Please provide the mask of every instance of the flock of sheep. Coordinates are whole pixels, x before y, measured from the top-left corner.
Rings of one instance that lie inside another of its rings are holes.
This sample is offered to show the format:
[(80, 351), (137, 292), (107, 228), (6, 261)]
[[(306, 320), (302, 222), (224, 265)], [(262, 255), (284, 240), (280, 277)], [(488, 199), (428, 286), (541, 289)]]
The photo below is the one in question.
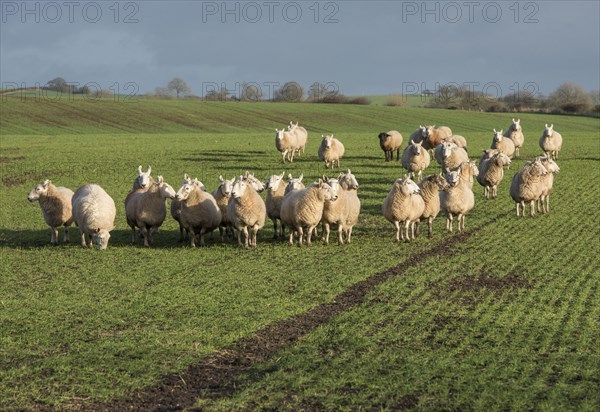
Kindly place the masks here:
[[(328, 245), (331, 226), (338, 231), (338, 243), (350, 243), (353, 228), (359, 217), (361, 204), (358, 194), (358, 182), (350, 170), (333, 178), (324, 177), (305, 187), (302, 174), (296, 178), (282, 174), (269, 176), (265, 183), (248, 172), (230, 180), (219, 177), (219, 186), (210, 194), (201, 182), (185, 174), (181, 187), (176, 191), (160, 176), (153, 180), (150, 165), (145, 172), (139, 167), (133, 185), (125, 200), (126, 222), (131, 229), (132, 243), (137, 241), (136, 229), (138, 229), (146, 247), (152, 245), (154, 235), (167, 217), (166, 198), (171, 199), (170, 213), (179, 224), (181, 241), (188, 239), (191, 246), (205, 246), (205, 234), (219, 229), (222, 242), (237, 235), (238, 246), (256, 247), (258, 231), (264, 226), (267, 217), (273, 221), (273, 238), (284, 238), (287, 226), (289, 244), (310, 244), (318, 225), (322, 224), (322, 240)], [(445, 214), (447, 231), (453, 232), (453, 221), (456, 216), (458, 232), (464, 230), (465, 215), (474, 207), (475, 201), (472, 189), (475, 179), (483, 186), (486, 199), (497, 197), (497, 188), (514, 156), (518, 157), (524, 142), (520, 121), (514, 119), (505, 133), (495, 130), (490, 149), (484, 150), (477, 166), (467, 155), (467, 141), (463, 136), (453, 135), (449, 127), (421, 126), (410, 136), (410, 143), (399, 157), (404, 137), (394, 130), (379, 134), (380, 147), (385, 152), (385, 161), (392, 161), (394, 151), (408, 175), (396, 180), (383, 203), (383, 216), (396, 226), (395, 240), (409, 241), (417, 236), (421, 220), (428, 223), (428, 235), (432, 236), (432, 222), (441, 211)], [(31, 190), (28, 197), (29, 202), (39, 201), (44, 218), (51, 229), (51, 244), (58, 244), (58, 227), (64, 226), (63, 242), (68, 242), (68, 230), (73, 221), (80, 228), (81, 246), (107, 248), (116, 213), (115, 201), (97, 184), (86, 184), (73, 191), (46, 180)], [(562, 136), (547, 124), (538, 143), (545, 154), (527, 163), (513, 177), (509, 192), (516, 204), (516, 214), (525, 216), (525, 202), (530, 204), (530, 215), (534, 217), (536, 201), (538, 212), (548, 213), (554, 174), (560, 171), (555, 161), (562, 146)], [(276, 148), (282, 155), (282, 161), (292, 161), (295, 154), (303, 153), (308, 137), (306, 129), (291, 122), (287, 129), (276, 130)], [(324, 135), (317, 154), (327, 168), (339, 166), (345, 151), (344, 145), (332, 135)], [(429, 166), (432, 156), (440, 164), (441, 173), (422, 178), (423, 171)], [(265, 201), (259, 193), (266, 189)]]

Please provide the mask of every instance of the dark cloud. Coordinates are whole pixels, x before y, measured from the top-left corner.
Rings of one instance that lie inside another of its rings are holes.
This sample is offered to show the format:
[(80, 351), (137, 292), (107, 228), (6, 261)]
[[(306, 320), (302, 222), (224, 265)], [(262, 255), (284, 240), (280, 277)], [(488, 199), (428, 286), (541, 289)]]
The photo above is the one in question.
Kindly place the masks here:
[[(151, 90), (176, 76), (186, 79), (195, 93), (202, 94), (203, 85), (218, 83), (233, 89), (237, 82), (246, 81), (263, 84), (296, 80), (306, 85), (315, 81), (337, 83), (346, 94), (370, 94), (400, 92), (406, 87), (435, 88), (436, 83), (446, 83), (499, 84), (504, 94), (527, 83), (535, 83), (540, 92), (548, 93), (565, 80), (575, 82), (590, 90), (600, 88), (599, 2), (436, 2), (348, 1), (326, 2), (271, 2), (119, 2), (118, 14), (113, 2), (81, 2), (70, 17), (64, 8), (59, 19), (52, 9), (35, 11), (36, 4), (43, 8), (43, 2), (30, 2), (27, 11), (13, 9), (23, 7), (24, 2), (2, 2), (2, 24), (0, 30), (0, 74), (3, 82), (34, 84), (59, 76), (82, 83), (94, 80), (105, 88), (115, 83), (136, 82), (142, 92)], [(95, 11), (99, 8), (103, 14), (99, 17)]]

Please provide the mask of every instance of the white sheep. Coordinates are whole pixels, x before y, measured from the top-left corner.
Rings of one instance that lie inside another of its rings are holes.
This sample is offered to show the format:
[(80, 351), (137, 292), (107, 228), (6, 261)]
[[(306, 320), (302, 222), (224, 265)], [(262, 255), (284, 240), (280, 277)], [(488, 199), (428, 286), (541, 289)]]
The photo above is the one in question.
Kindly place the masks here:
[[(228, 205), (228, 217), (232, 225), (237, 231), (238, 245), (246, 248), (251, 247), (255, 248), (257, 244), (257, 232), (264, 226), (266, 218), (266, 207), (265, 203), (253, 186), (250, 180), (249, 176), (239, 176), (233, 184), (232, 195)], [(242, 233), (244, 237), (244, 243), (241, 239)]]
[[(424, 209), (420, 219), (422, 221), (426, 220), (428, 223), (428, 237), (432, 237), (432, 229), (433, 221), (437, 216), (441, 210), (440, 199), (440, 192), (447, 189), (448, 184), (443, 176), (438, 174), (434, 174), (429, 176), (418, 183), (420, 191), (419, 192), (424, 202)], [(419, 231), (419, 225), (417, 221), (417, 236)]]
[(479, 164), (479, 173), (477, 177), (477, 180), (484, 189), (484, 196), (487, 200), (491, 197), (496, 200), (497, 196), (497, 188), (504, 176), (504, 167), (511, 165), (511, 159), (503, 153), (497, 152), (490, 158), (481, 160)]
[(511, 139), (503, 136), (503, 130), (498, 131), (494, 128), (493, 130), (494, 134), (490, 148), (495, 149), (503, 153), (512, 159), (514, 155), (515, 151), (515, 145)]
[(219, 179), (219, 185), (212, 193), (213, 196), (221, 212), (221, 222), (219, 226), (219, 231), (222, 243), (225, 241), (225, 235), (226, 235), (233, 239), (233, 229), (227, 213), (228, 205), (232, 192), (235, 178), (231, 179), (232, 180), (224, 179), (220, 174)]
[(378, 135), (380, 147), (384, 151), (385, 157), (385, 161), (393, 161), (393, 156), (395, 150), (396, 152), (396, 160), (399, 160), (400, 156), (400, 152), (401, 146), (403, 142), (403, 137), (397, 130), (391, 130), (386, 132), (382, 132)]
[(444, 141), (434, 149), (434, 155), (437, 161), (440, 165), (444, 173), (459, 166), (463, 163), (469, 161), (468, 154), (464, 148), (457, 146), (454, 142)]
[(107, 248), (110, 237), (110, 232), (114, 227), (114, 222), (116, 214), (116, 209), (114, 201), (106, 192), (103, 188), (96, 184), (85, 184), (77, 189), (72, 198), (72, 208), (74, 221), (79, 228), (81, 235), (81, 244), (84, 248), (88, 246), (86, 242), (86, 233), (89, 240), (89, 247), (93, 247), (94, 243), (102, 250)]
[(51, 228), (51, 244), (55, 245), (58, 244), (58, 227), (63, 226), (64, 228), (63, 243), (69, 242), (69, 227), (73, 222), (72, 207), (71, 203), (73, 195), (73, 190), (63, 187), (57, 187), (49, 180), (45, 180), (44, 182), (35, 186), (30, 192), (28, 196), (29, 202), (38, 201), (46, 224)]
[(534, 202), (539, 199), (543, 193), (544, 187), (542, 183), (542, 179), (548, 172), (539, 159), (537, 159), (533, 162), (527, 162), (512, 178), (509, 194), (516, 203), (516, 216), (520, 217), (520, 206), (522, 209), (522, 216), (525, 217), (525, 202), (530, 203), (530, 216), (534, 218), (535, 212)]
[[(287, 184), (284, 181), (284, 172), (280, 175), (269, 175), (265, 184), (267, 191), (265, 202), (267, 215), (273, 222), (273, 231), (274, 229), (273, 239), (284, 236), (284, 227), (281, 223), (280, 218), (280, 214), (281, 204), (284, 197)], [(280, 228), (278, 233), (277, 226), (277, 221), (280, 220)]]
[(474, 172), (472, 169), (473, 164), (467, 162), (462, 164), (457, 170), (450, 171), (446, 175), (446, 179), (448, 183), (448, 188), (444, 191), (440, 192), (440, 201), (441, 209), (446, 215), (446, 227), (448, 231), (453, 232), (453, 216), (457, 214), (458, 232), (464, 231), (465, 225), (465, 215), (475, 206), (475, 200), (472, 188), (472, 175)]
[(404, 150), (401, 161), (402, 166), (414, 177), (416, 175), (420, 181), (421, 180), (423, 171), (429, 166), (431, 159), (428, 151), (424, 148), (422, 143), (418, 143), (411, 141), (409, 145)]
[(549, 200), (550, 196), (553, 187), (554, 175), (560, 172), (559, 166), (551, 159), (546, 156), (538, 157), (538, 158), (548, 173), (542, 177), (542, 192), (540, 198), (538, 199), (537, 206), (538, 212), (545, 213), (550, 213)]
[(175, 191), (169, 184), (165, 182), (162, 176), (158, 176), (156, 183), (151, 183), (145, 191), (137, 191), (132, 193), (126, 205), (126, 220), (132, 231), (132, 243), (136, 242), (135, 231), (136, 227), (140, 228), (141, 233), (144, 239), (144, 246), (149, 247), (153, 242), (153, 232), (157, 232), (167, 216), (165, 201), (168, 198), (173, 199), (175, 196)]
[(520, 149), (524, 143), (524, 135), (520, 123), (520, 119), (515, 120), (513, 117), (511, 124), (508, 129), (504, 132), (504, 137), (508, 137), (513, 141), (515, 148), (515, 156), (517, 159), (520, 155)]
[(292, 132), (288, 131), (284, 129), (280, 130), (276, 129), (275, 144), (277, 149), (282, 155), (282, 160), (284, 164), (286, 160), (286, 156), (289, 162), (293, 162), (294, 153), (298, 150), (298, 140), (296, 134)]
[(350, 169), (346, 173), (342, 173), (338, 176), (338, 180), (341, 187), (345, 192), (346, 206), (346, 216), (343, 230), (346, 237), (346, 243), (351, 243), (351, 238), (354, 225), (358, 222), (358, 218), (360, 214), (361, 203), (357, 193), (359, 186), (355, 176), (352, 173)]
[(396, 226), (396, 231), (395, 240), (399, 242), (401, 240), (408, 242), (415, 237), (415, 225), (422, 215), (425, 207), (424, 201), (422, 197), (419, 193), (420, 189), (408, 176), (404, 178), (396, 180), (384, 201), (382, 208), (383, 215), (389, 221)]
[(305, 150), (305, 145), (307, 144), (308, 134), (307, 130), (303, 127), (298, 125), (299, 123), (294, 124), (291, 120), (288, 126), (288, 131), (296, 134), (297, 140), (297, 147), (296, 151), (298, 156), (300, 155), (300, 150), (303, 154)]
[(409, 141), (413, 141), (417, 143), (420, 143), (424, 141), (427, 137), (427, 126), (420, 125), (409, 137)]
[(155, 182), (151, 176), (151, 166), (149, 165), (146, 172), (143, 172), (141, 164), (138, 167), (138, 173), (136, 177), (133, 181), (132, 187), (126, 196), (124, 203), (126, 208), (129, 201), (131, 195), (136, 192), (142, 191), (146, 191), (150, 185)]
[[(180, 236), (179, 242), (183, 242), (187, 237), (187, 231), (182, 225), (180, 216), (181, 214), (181, 202), (174, 198), (171, 200), (170, 211), (171, 215), (175, 221), (179, 224)], [(182, 184), (188, 184), (192, 183), (191, 177), (185, 172), (184, 177)], [(184, 231), (185, 230), (186, 234), (184, 237)]]
[(360, 203), (354, 189), (346, 190), (341, 185), (339, 179), (343, 178), (348, 182), (355, 179), (353, 175), (347, 176), (343, 173), (336, 179), (328, 178), (324, 175), (323, 181), (332, 187), (332, 198), (325, 201), (322, 218), (323, 240), (325, 244), (329, 244), (330, 225), (334, 225), (338, 231), (338, 244), (344, 244), (343, 235), (345, 232), (349, 244), (348, 233), (351, 236), (352, 227), (356, 224), (360, 210)]
[(539, 144), (542, 150), (543, 150), (547, 157), (551, 158), (554, 160), (558, 160), (558, 156), (560, 151), (562, 147), (562, 135), (553, 129), (553, 124), (549, 126), (545, 123), (545, 127), (541, 137), (540, 136)]
[(445, 126), (436, 127), (435, 125), (426, 125), (426, 136), (423, 140), (423, 147), (427, 150), (431, 150), (451, 136), (452, 136), (452, 132), (450, 128)]
[(445, 139), (445, 141), (454, 143), (456, 145), (461, 148), (463, 148), (466, 152), (467, 148), (467, 142), (465, 137), (460, 135), (451, 135), (451, 136)]
[(221, 212), (216, 201), (212, 195), (202, 189), (196, 178), (189, 183), (184, 183), (175, 194), (175, 199), (179, 201), (181, 205), (181, 213), (180, 215), (181, 223), (185, 229), (189, 231), (190, 246), (195, 248), (196, 234), (199, 235), (200, 246), (205, 246), (204, 234), (212, 231), (221, 225)]
[(332, 167), (332, 168), (336, 166), (336, 162), (339, 169), (340, 165), (340, 160), (343, 156), (345, 152), (345, 148), (343, 144), (337, 139), (332, 135), (322, 135), (322, 141), (319, 147), (318, 151), (318, 155), (319, 159), (325, 162), (326, 168)]
[(293, 245), (295, 233), (298, 237), (298, 245), (302, 246), (305, 228), (307, 231), (306, 243), (310, 245), (313, 231), (321, 220), (325, 201), (330, 200), (333, 195), (331, 187), (320, 179), (319, 181), (304, 189), (292, 191), (285, 196), (281, 205), (281, 223), (290, 229), (289, 239), (289, 244)]
[(466, 161), (460, 164), (458, 168), (454, 168), (459, 172), (459, 177), (464, 180), (469, 188), (472, 189), (476, 178), (479, 174), (479, 170), (475, 162)]
[(288, 174), (288, 182), (284, 191), (284, 196), (291, 192), (303, 189), (305, 188), (305, 186), (302, 182), (303, 178), (303, 174), (302, 174), (297, 178), (293, 178), (292, 174)]

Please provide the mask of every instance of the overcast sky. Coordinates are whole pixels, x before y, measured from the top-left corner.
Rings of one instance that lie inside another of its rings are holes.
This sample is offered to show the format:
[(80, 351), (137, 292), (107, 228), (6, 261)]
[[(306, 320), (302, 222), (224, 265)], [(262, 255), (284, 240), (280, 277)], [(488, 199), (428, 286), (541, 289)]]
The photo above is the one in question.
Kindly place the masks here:
[(259, 84), (266, 96), (278, 84), (294, 79), (306, 87), (313, 82), (329, 83), (348, 95), (388, 94), (436, 89), (436, 84), (466, 84), (473, 89), (501, 95), (525, 89), (547, 94), (566, 80), (578, 84), (588, 91), (600, 89), (600, 1), (458, 1), (454, 2), (390, 1), (207, 1), (81, 1), (29, 2), (1, 0), (0, 59), (0, 79), (4, 88), (16, 84), (31, 87), (59, 76), (81, 85), (91, 82), (105, 89), (119, 89), (125, 93), (135, 90), (140, 93), (152, 91), (177, 76), (185, 80), (197, 96), (221, 83), (231, 90), (244, 81)]

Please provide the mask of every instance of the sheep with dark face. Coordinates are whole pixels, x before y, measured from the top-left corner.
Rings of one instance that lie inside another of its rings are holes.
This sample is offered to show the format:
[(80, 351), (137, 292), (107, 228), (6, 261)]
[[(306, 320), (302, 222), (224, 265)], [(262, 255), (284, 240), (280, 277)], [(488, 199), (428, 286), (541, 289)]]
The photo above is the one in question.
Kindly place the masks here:
[(63, 242), (65, 243), (69, 241), (68, 231), (70, 226), (73, 222), (72, 207), (71, 203), (73, 195), (73, 191), (64, 187), (56, 187), (50, 180), (46, 180), (31, 190), (28, 196), (29, 202), (38, 201), (46, 223), (51, 229), (51, 244), (58, 244), (58, 227), (63, 226), (64, 228)]
[(379, 133), (379, 143), (381, 148), (384, 152), (385, 156), (385, 161), (393, 161), (393, 156), (395, 150), (396, 153), (396, 160), (399, 160), (400, 156), (400, 152), (401, 146), (403, 142), (403, 137), (398, 131), (394, 130)]

